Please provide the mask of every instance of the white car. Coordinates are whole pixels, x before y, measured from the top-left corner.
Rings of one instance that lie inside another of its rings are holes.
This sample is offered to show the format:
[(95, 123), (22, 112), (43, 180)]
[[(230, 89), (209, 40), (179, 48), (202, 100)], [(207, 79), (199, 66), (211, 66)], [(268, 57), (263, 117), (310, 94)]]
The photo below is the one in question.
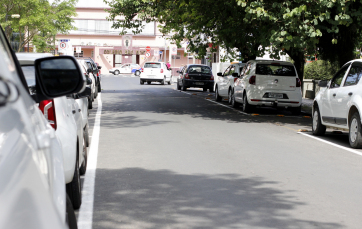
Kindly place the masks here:
[[(75, 67), (69, 77), (74, 86), (69, 87), (68, 82), (61, 82), (55, 86), (51, 85), (49, 78), (45, 77), (46, 73), (55, 69), (54, 58), (58, 63), (69, 62), (76, 66), (75, 58), (67, 57), (54, 57), (37, 63), (39, 71), (37, 75), (37, 97), (31, 96), (23, 74), (14, 54), (11, 50), (0, 26), (0, 66), (1, 70), (0, 87), (0, 115), (1, 119), (0, 130), (0, 223), (0, 228), (55, 229), (77, 228), (75, 215), (70, 202), (66, 195), (61, 145), (55, 132), (43, 115), (34, 99), (40, 98), (50, 99), (70, 93), (77, 92), (84, 89), (84, 79), (79, 70)], [(54, 74), (52, 79), (56, 80), (60, 75)], [(42, 68), (47, 65), (47, 69)]]
[(91, 78), (92, 82), (91, 86), (90, 84), (91, 91), (91, 95), (89, 100), (88, 101), (88, 108), (91, 109), (93, 108), (92, 103), (96, 97), (97, 93), (98, 95), (98, 90), (96, 84), (96, 78), (93, 73), (91, 69), (89, 69), (89, 63), (87, 64), (86, 60), (82, 59), (77, 59), (78, 63), (82, 66), (82, 70), (83, 74), (90, 78)]
[(231, 104), (232, 93), (231, 93), (234, 89), (234, 84), (240, 74), (242, 70), (245, 65), (245, 63), (235, 63), (231, 65), (223, 72), (225, 73), (217, 73), (218, 79), (215, 86), (215, 100), (217, 101), (221, 101), (223, 97), (227, 97), (228, 99), (229, 104)]
[(264, 106), (289, 109), (294, 114), (300, 114), (302, 101), (301, 82), (298, 77), (296, 70), (293, 64), (289, 62), (272, 60), (252, 60), (247, 62), (243, 69), (239, 78), (235, 82), (234, 89), (231, 93), (231, 103), (233, 107), (238, 106), (238, 104), (242, 103), (244, 112), (250, 112), (256, 106)]
[(141, 72), (142, 72), (142, 68), (137, 64), (124, 64), (119, 67), (116, 67), (109, 70), (109, 73), (111, 73), (115, 75), (122, 74), (135, 74), (136, 76), (140, 76)]
[(335, 129), (349, 131), (349, 143), (352, 148), (362, 148), (361, 116), (362, 108), (362, 84), (360, 80), (362, 76), (362, 60), (358, 59), (346, 63), (334, 76), (329, 82), (320, 80), (319, 85), (321, 89), (315, 98), (312, 109), (313, 119), (312, 131), (314, 135), (323, 135), (326, 131), (326, 127)]
[[(52, 99), (48, 99), (39, 101), (39, 107), (48, 121), (55, 130), (55, 134), (60, 141), (62, 146), (64, 171), (66, 187), (67, 192), (72, 202), (74, 209), (79, 209), (81, 205), (81, 188), (80, 175), (86, 171), (87, 160), (86, 135), (84, 135), (82, 109), (75, 100), (75, 95), (71, 93), (66, 96), (59, 97)], [(36, 59), (49, 55), (50, 54), (38, 53), (17, 53), (18, 59), (25, 76), (28, 85), (30, 90), (34, 87), (33, 83), (35, 82), (35, 71), (34, 64)], [(33, 92), (33, 96), (37, 96), (37, 91)], [(77, 62), (79, 69), (82, 67)], [(86, 76), (83, 74), (84, 80)]]
[(171, 68), (169, 70), (164, 62), (146, 62), (144, 65), (142, 74), (140, 77), (140, 84), (144, 84), (144, 82), (147, 82), (147, 84), (151, 84), (151, 82), (159, 82), (163, 85), (166, 82), (170, 85), (172, 82)]

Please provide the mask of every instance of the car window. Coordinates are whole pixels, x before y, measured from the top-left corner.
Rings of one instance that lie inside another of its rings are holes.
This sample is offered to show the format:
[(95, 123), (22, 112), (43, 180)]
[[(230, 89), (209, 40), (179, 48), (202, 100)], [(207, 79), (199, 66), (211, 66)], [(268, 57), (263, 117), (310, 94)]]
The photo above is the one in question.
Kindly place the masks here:
[(235, 66), (231, 66), (230, 71), (228, 75), (232, 75), (235, 71)]
[(211, 69), (209, 67), (205, 66), (190, 66), (188, 70), (188, 73), (198, 73), (209, 74), (211, 73)]
[(21, 67), (26, 80), (28, 86), (32, 86), (36, 85), (35, 74), (35, 67), (33, 66), (23, 66)]
[(251, 65), (253, 64), (249, 63), (244, 67), (243, 71), (243, 75), (248, 75), (249, 74), (251, 70)]
[(330, 88), (336, 88), (340, 87), (341, 84), (345, 74), (349, 66), (349, 64), (341, 68), (333, 78), (330, 85)]
[(144, 68), (161, 68), (161, 63), (145, 63)]
[(224, 72), (223, 76), (224, 74), (224, 76), (229, 75), (230, 70), (231, 66), (229, 66)]
[(353, 63), (351, 68), (348, 74), (344, 83), (344, 86), (349, 86), (356, 85), (359, 81), (362, 75), (362, 64), (357, 62)]
[(287, 76), (296, 76), (296, 72), (294, 68), (294, 66), (287, 65), (273, 64), (257, 64), (256, 67), (256, 74), (261, 75), (268, 75)]

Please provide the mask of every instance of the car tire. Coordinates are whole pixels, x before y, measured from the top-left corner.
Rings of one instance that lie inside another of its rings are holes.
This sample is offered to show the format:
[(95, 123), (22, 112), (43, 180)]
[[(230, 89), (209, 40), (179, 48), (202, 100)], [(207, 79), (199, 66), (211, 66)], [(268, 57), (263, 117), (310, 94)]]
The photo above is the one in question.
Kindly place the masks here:
[(237, 108), (239, 105), (240, 104), (235, 101), (235, 95), (233, 89), (232, 91), (231, 94), (232, 92), (231, 99), (231, 105), (233, 108)]
[(203, 88), (203, 92), (206, 92), (207, 90), (207, 88)]
[(152, 83), (149, 81), (146, 83), (150, 85)]
[(101, 82), (100, 84), (99, 82), (97, 90), (98, 88), (97, 93), (98, 95), (98, 92), (101, 92)]
[(165, 76), (164, 79), (160, 82), (162, 86), (163, 85), (165, 84)]
[(66, 195), (66, 224), (68, 225), (69, 229), (77, 229), (77, 221), (75, 213), (73, 207), (72, 203), (68, 195)]
[(228, 94), (228, 104), (231, 104), (232, 100), (232, 91), (233, 90), (229, 89)]
[(96, 89), (94, 94), (94, 98), (97, 98), (98, 94), (98, 90)]
[(220, 102), (222, 99), (223, 98), (219, 95), (218, 91), (218, 87), (216, 87), (215, 90), (215, 101), (216, 101)]
[(92, 100), (90, 97), (88, 100), (88, 109), (92, 109), (93, 108), (92, 104)]
[(66, 184), (66, 190), (72, 203), (74, 209), (79, 209), (81, 205), (82, 201), (80, 176), (79, 169), (79, 159), (77, 156), (75, 167), (74, 176), (73, 174), (73, 179), (70, 183)]
[(186, 91), (187, 89), (183, 83), (182, 85), (182, 89), (181, 87), (182, 91)]
[(247, 113), (251, 112), (253, 110), (253, 106), (248, 103), (248, 101), (247, 96), (245, 91), (243, 99), (243, 111)]
[(135, 73), (135, 76), (140, 76), (141, 72), (137, 70)]
[(362, 140), (361, 125), (361, 121), (360, 116), (358, 112), (355, 112), (352, 116), (349, 125), (349, 142), (351, 147), (354, 148), (362, 148)]
[(114, 73), (114, 75), (118, 75), (120, 73), (117, 69)]
[(86, 173), (87, 165), (87, 148), (85, 140), (85, 136), (84, 135), (83, 144), (83, 149), (84, 159), (82, 164), (79, 170), (80, 174), (80, 175), (84, 175)]
[(171, 85), (172, 81), (172, 77), (171, 75), (169, 82), (168, 80), (168, 85)]
[(320, 136), (325, 134), (326, 130), (326, 126), (324, 126), (321, 122), (321, 117), (320, 112), (318, 107), (316, 107), (314, 111), (312, 125), (312, 131), (313, 135), (315, 135)]
[(291, 111), (292, 115), (300, 115), (301, 113), (301, 106), (297, 107), (295, 107), (291, 108)]
[(89, 147), (90, 143), (89, 145), (90, 142), (89, 137), (89, 131), (88, 124), (86, 124), (86, 127), (84, 129), (84, 133), (85, 137), (86, 147)]
[(144, 81), (140, 80), (140, 84), (143, 85), (144, 83)]
[(181, 90), (181, 85), (180, 87), (178, 80), (177, 82), (177, 90)]

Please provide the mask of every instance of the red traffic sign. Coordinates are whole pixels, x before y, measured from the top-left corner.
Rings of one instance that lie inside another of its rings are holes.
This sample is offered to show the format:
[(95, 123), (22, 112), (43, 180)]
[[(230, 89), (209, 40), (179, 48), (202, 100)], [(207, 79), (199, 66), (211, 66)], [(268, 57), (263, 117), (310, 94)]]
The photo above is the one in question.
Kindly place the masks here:
[(149, 46), (147, 46), (146, 49), (147, 52), (150, 52), (151, 51), (151, 47)]

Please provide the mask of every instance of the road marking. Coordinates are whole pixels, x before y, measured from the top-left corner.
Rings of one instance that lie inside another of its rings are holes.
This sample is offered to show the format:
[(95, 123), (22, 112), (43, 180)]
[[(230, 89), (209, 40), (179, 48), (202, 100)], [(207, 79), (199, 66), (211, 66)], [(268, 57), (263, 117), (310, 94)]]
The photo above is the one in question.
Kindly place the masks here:
[(341, 149), (343, 149), (352, 153), (356, 154), (360, 156), (362, 156), (362, 153), (356, 150), (342, 146), (325, 140), (319, 138), (311, 135), (300, 132), (298, 132), (298, 134), (302, 134), (303, 135), (314, 139), (331, 145)]
[(82, 204), (79, 211), (78, 222), (78, 229), (92, 229), (93, 210), (94, 198), (95, 177), (96, 175), (97, 159), (99, 142), (101, 113), (102, 109), (101, 93), (99, 93), (97, 98), (98, 106), (97, 112), (96, 114), (91, 143), (87, 164), (87, 171), (85, 175), (84, 180), (82, 192)]

